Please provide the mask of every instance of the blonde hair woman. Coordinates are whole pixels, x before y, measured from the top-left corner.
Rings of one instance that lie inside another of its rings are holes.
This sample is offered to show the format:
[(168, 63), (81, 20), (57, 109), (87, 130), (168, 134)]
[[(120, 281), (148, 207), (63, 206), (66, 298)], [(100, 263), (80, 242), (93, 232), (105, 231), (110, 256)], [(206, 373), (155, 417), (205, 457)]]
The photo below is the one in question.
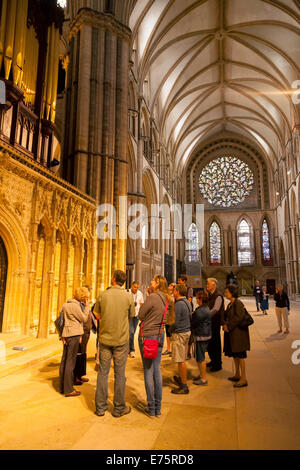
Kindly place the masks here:
[[(60, 374), (60, 379), (61, 393), (65, 394), (66, 397), (77, 396), (81, 394), (73, 388), (74, 378), (74, 369), (75, 367), (77, 354), (82, 336), (84, 332), (83, 327), (83, 323), (87, 322), (90, 314), (89, 300), (90, 294), (88, 288), (80, 287), (74, 291), (74, 298), (63, 304), (62, 309), (65, 321), (62, 335), (62, 339), (64, 346), (59, 372)], [(81, 303), (85, 306), (83, 311), (81, 307)]]
[[(162, 379), (160, 366), (162, 350), (164, 342), (164, 326), (166, 323), (171, 324), (175, 322), (174, 309), (174, 304), (168, 290), (168, 285), (166, 280), (163, 276), (157, 275), (152, 280), (150, 285), (152, 293), (148, 295), (145, 303), (141, 306), (138, 317), (142, 323), (143, 337), (141, 337), (141, 329), (139, 337), (139, 344), (144, 370), (144, 378), (148, 404), (145, 413), (152, 418), (161, 416), (162, 384)], [(149, 359), (143, 356), (143, 338), (148, 339), (157, 339), (159, 343), (157, 358)], [(168, 309), (164, 318), (167, 300), (168, 302)]]

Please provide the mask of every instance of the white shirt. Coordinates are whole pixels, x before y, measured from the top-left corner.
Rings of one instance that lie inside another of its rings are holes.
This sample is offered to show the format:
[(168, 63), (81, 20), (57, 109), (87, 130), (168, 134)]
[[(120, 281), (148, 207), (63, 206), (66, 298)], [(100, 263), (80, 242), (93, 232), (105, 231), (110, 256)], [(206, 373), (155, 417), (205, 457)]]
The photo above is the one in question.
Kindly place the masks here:
[(139, 289), (136, 294), (133, 294), (133, 293), (130, 288), (128, 291), (129, 292), (132, 294), (135, 304), (135, 317), (137, 317), (139, 313), (140, 307), (141, 307), (140, 303), (144, 303), (144, 300), (142, 292)]

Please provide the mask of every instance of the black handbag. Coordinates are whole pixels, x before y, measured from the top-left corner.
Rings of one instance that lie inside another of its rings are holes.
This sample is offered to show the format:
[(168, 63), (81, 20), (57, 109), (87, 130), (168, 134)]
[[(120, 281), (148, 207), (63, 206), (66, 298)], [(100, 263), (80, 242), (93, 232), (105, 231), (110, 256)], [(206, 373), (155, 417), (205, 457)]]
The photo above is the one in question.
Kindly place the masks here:
[(254, 321), (252, 317), (246, 309), (245, 307), (244, 309), (244, 316), (240, 323), (239, 323), (238, 327), (241, 329), (245, 330), (254, 323)]
[(61, 311), (60, 314), (54, 322), (56, 328), (60, 338), (62, 337), (63, 329), (64, 329), (64, 325), (65, 321), (63, 311)]

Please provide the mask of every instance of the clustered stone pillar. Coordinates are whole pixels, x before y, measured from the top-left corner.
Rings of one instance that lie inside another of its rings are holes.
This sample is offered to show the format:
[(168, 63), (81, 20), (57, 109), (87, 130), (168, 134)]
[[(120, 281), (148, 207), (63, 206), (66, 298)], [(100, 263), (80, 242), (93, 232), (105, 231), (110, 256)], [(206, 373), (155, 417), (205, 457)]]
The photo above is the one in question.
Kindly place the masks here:
[(126, 241), (124, 234), (120, 234), (119, 219), (123, 217), (123, 226), (127, 224), (125, 210), (120, 215), (119, 196), (127, 196), (128, 184), (127, 146), (128, 140), (128, 87), (130, 30), (119, 22), (111, 15), (84, 8), (79, 9), (71, 24), (69, 37), (70, 45), (70, 66), (68, 85), (66, 93), (66, 116), (70, 116), (65, 125), (64, 160), (64, 175), (81, 190), (96, 199), (97, 204), (112, 204), (116, 211), (116, 239), (109, 237), (98, 242), (96, 291), (104, 289), (110, 284), (111, 274), (116, 269), (126, 270)]

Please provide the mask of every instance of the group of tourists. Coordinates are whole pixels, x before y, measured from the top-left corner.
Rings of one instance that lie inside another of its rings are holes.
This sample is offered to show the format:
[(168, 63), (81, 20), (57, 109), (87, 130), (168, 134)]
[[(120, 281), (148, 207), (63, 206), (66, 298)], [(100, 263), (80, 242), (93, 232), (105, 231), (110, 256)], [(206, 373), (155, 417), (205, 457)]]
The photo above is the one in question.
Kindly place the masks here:
[[(281, 333), (284, 331), (282, 329), (283, 323), (285, 328), (284, 334), (289, 334), (289, 324), (290, 302), (287, 293), (283, 290), (283, 286), (281, 284), (277, 284), (274, 296), (275, 305), (275, 310), (279, 329), (277, 333)], [(269, 295), (266, 286), (261, 286), (259, 280), (256, 280), (255, 285), (253, 290), (253, 294), (256, 300), (257, 312), (262, 311), (264, 315), (267, 315), (267, 311), (269, 308)]]
[[(187, 286), (187, 276), (180, 275), (176, 283), (168, 284), (164, 276), (155, 275), (146, 291), (145, 301), (138, 284), (135, 280), (128, 291), (123, 288), (126, 281), (126, 273), (118, 270), (113, 273), (110, 287), (101, 293), (91, 311), (89, 286), (77, 289), (72, 300), (65, 303), (62, 308), (65, 320), (62, 336), (64, 347), (60, 370), (61, 391), (66, 397), (79, 396), (80, 392), (74, 389), (74, 385), (80, 385), (87, 381), (86, 375), (86, 347), (91, 328), (98, 324), (97, 359), (97, 367), (98, 373), (95, 400), (97, 416), (104, 416), (108, 406), (108, 378), (112, 359), (114, 366), (114, 394), (112, 415), (117, 418), (130, 413), (131, 407), (125, 404), (125, 391), (126, 381), (125, 372), (128, 355), (132, 360), (135, 356), (134, 337), (137, 326), (140, 321), (138, 342), (143, 366), (147, 405), (143, 410), (150, 418), (161, 417), (162, 390), (161, 355), (171, 355), (178, 368), (178, 375), (173, 375), (174, 385), (171, 391), (174, 394), (189, 394), (186, 362), (191, 356), (192, 350), (200, 373), (192, 380), (195, 386), (208, 386), (206, 369), (213, 373), (222, 370), (221, 326), (224, 332), (224, 355), (234, 358), (235, 370), (234, 376), (228, 378), (236, 388), (247, 387), (245, 361), (250, 344), (248, 327), (239, 327), (245, 315), (244, 305), (238, 298), (238, 289), (236, 285), (227, 285), (224, 295), (230, 301), (225, 311), (223, 295), (217, 290), (218, 282), (216, 278), (208, 278), (205, 289), (200, 289), (196, 295), (197, 308), (193, 307), (193, 289)], [(167, 350), (163, 353), (165, 330), (167, 337)], [(206, 363), (205, 355), (207, 351), (211, 362)]]

